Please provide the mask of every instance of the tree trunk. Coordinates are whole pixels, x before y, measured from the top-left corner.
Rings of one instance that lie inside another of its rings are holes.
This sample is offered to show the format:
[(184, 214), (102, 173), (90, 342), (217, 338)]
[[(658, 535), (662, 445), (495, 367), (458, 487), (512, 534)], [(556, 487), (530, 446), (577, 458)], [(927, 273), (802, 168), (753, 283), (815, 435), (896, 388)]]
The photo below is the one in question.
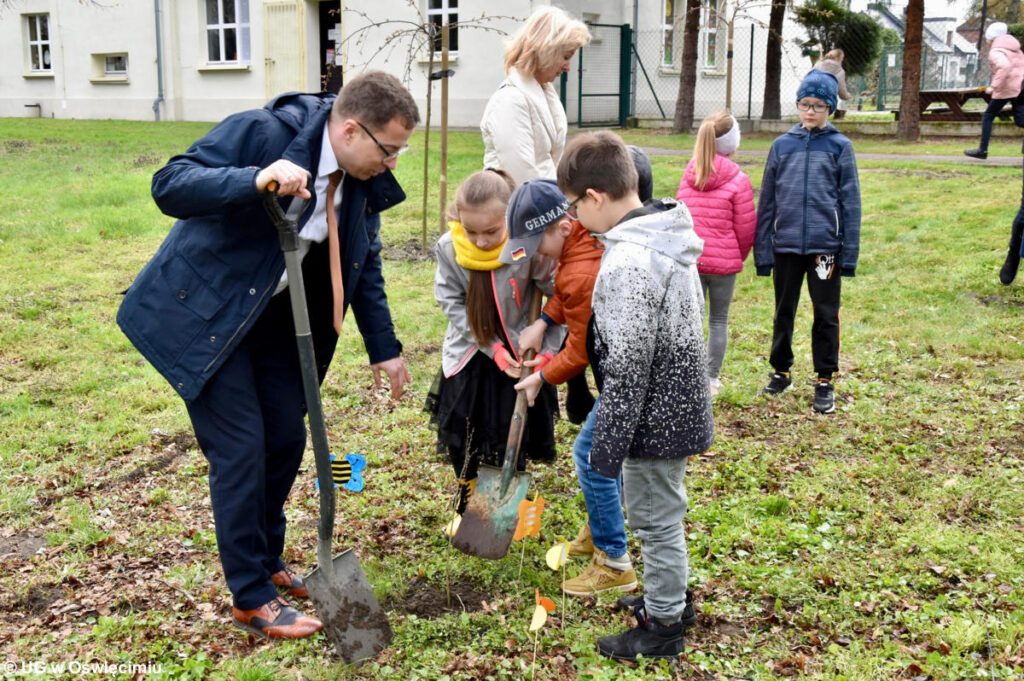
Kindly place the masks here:
[(906, 26), (904, 44), (901, 96), (897, 134), (900, 139), (907, 141), (918, 141), (920, 133), (919, 126), (920, 119), (919, 96), (921, 76), (922, 40), (924, 9), (924, 0), (909, 0), (906, 10)]
[(765, 84), (763, 102), (762, 119), (777, 120), (781, 118), (780, 94), (781, 81), (782, 41), (782, 32), (786, 7), (786, 0), (773, 0), (771, 8), (765, 60)]
[(701, 4), (701, 0), (687, 0), (684, 27), (682, 58), (679, 87), (674, 115), (673, 132), (678, 133), (688, 133), (692, 129), (694, 114), (694, 99), (695, 93)]

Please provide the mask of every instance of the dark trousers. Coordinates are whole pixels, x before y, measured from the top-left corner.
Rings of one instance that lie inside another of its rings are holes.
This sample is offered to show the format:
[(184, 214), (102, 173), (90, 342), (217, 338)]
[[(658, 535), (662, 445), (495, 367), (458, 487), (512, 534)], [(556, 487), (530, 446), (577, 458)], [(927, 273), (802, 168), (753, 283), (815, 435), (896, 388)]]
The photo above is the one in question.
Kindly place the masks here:
[(805, 275), (807, 280), (808, 291), (813, 305), (812, 352), (815, 371), (819, 377), (831, 377), (838, 369), (840, 334), (839, 312), (840, 306), (841, 278), (837, 254), (817, 254), (807, 255), (776, 253), (773, 274), (775, 298), (775, 311), (770, 363), (776, 372), (789, 372), (793, 363), (792, 340), (795, 316)]
[(283, 551), (286, 523), (283, 507), (296, 476), (305, 446), (304, 399), (290, 304), (286, 290), (273, 299), (237, 349), (187, 407), (199, 445), (209, 462), (209, 484), (218, 546), (223, 570), (237, 608), (254, 609), (279, 595), (269, 576), (284, 567), (280, 557)]
[(1007, 102), (1012, 102), (1014, 99), (997, 99), (993, 98), (989, 102), (983, 115), (982, 121), (981, 136), (979, 147), (982, 151), (987, 151), (993, 129), (994, 121), (996, 117), (1002, 110)]
[[(1002, 283), (1008, 285), (1015, 279), (1018, 270), (1022, 252), (1022, 237), (1024, 237), (1024, 190), (1022, 190), (1020, 207), (1012, 223), (1008, 250), (1005, 261), (1000, 273), (1000, 279)], [(1024, 147), (1021, 152), (1024, 153)]]

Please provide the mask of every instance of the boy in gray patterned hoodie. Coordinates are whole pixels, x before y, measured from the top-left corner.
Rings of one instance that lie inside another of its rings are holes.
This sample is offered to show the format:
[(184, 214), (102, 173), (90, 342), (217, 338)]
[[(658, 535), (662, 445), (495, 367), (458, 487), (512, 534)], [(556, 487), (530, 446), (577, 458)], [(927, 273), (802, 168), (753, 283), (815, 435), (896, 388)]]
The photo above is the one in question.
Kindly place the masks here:
[(696, 264), (703, 247), (685, 205), (660, 200), (644, 205), (637, 195), (637, 174), (629, 152), (617, 134), (603, 132), (575, 136), (567, 147), (558, 166), (557, 183), (571, 203), (567, 212), (605, 244), (606, 250), (594, 287), (593, 310), (588, 336), (588, 353), (601, 396), (597, 410), (590, 464), (597, 473), (613, 479), (621, 475), (629, 525), (641, 542), (645, 587), (644, 600), (633, 609), (639, 626), (622, 634), (600, 638), (597, 646), (602, 655), (616, 659), (674, 658), (684, 650), (682, 614), (685, 608), (688, 567), (685, 535), (681, 522), (688, 506), (683, 478), (688, 456), (708, 450), (714, 438), (702, 326), (703, 299)]

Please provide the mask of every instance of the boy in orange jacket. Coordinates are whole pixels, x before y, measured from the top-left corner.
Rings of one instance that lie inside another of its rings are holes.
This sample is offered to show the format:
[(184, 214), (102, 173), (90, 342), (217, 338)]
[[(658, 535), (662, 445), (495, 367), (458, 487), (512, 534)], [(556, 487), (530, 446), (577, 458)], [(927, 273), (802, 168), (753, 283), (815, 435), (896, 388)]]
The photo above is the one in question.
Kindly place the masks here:
[[(532, 401), (544, 383), (558, 385), (583, 372), (588, 365), (587, 336), (591, 315), (591, 297), (605, 247), (567, 213), (572, 208), (553, 180), (540, 179), (526, 182), (518, 187), (510, 200), (507, 216), (509, 236), (499, 260), (508, 263), (530, 257), (536, 252), (559, 260), (554, 295), (546, 302), (540, 319), (520, 333), (520, 352), (530, 348), (537, 350), (544, 332), (549, 326), (566, 324), (569, 329), (565, 345), (557, 354), (545, 353), (526, 363), (539, 369), (515, 385)], [(587, 596), (613, 589), (632, 590), (637, 586), (636, 574), (627, 551), (627, 539), (621, 503), (621, 479), (611, 479), (597, 474), (590, 467), (589, 460), (596, 409), (596, 403), (583, 425), (573, 447), (576, 470), (588, 512), (588, 520), (570, 547), (571, 554), (592, 556), (592, 561), (580, 576), (564, 581), (565, 593), (577, 596)]]

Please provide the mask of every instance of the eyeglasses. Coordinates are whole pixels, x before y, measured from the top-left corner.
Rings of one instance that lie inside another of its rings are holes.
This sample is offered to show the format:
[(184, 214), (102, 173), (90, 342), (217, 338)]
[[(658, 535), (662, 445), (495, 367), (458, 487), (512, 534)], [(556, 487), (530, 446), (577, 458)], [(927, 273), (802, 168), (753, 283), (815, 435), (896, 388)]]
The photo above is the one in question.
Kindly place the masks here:
[(410, 149), (409, 145), (405, 145), (394, 151), (389, 151), (372, 133), (365, 125), (358, 121), (356, 121), (360, 128), (365, 132), (384, 154), (382, 161), (384, 163), (397, 158), (405, 153)]
[(816, 113), (822, 113), (828, 111), (828, 104), (823, 104), (802, 102), (798, 102), (797, 107), (800, 111), (807, 112), (812, 110)]
[(569, 204), (564, 213), (570, 218), (574, 220), (578, 220), (578, 213), (576, 204), (588, 196), (584, 193), (571, 202)]

